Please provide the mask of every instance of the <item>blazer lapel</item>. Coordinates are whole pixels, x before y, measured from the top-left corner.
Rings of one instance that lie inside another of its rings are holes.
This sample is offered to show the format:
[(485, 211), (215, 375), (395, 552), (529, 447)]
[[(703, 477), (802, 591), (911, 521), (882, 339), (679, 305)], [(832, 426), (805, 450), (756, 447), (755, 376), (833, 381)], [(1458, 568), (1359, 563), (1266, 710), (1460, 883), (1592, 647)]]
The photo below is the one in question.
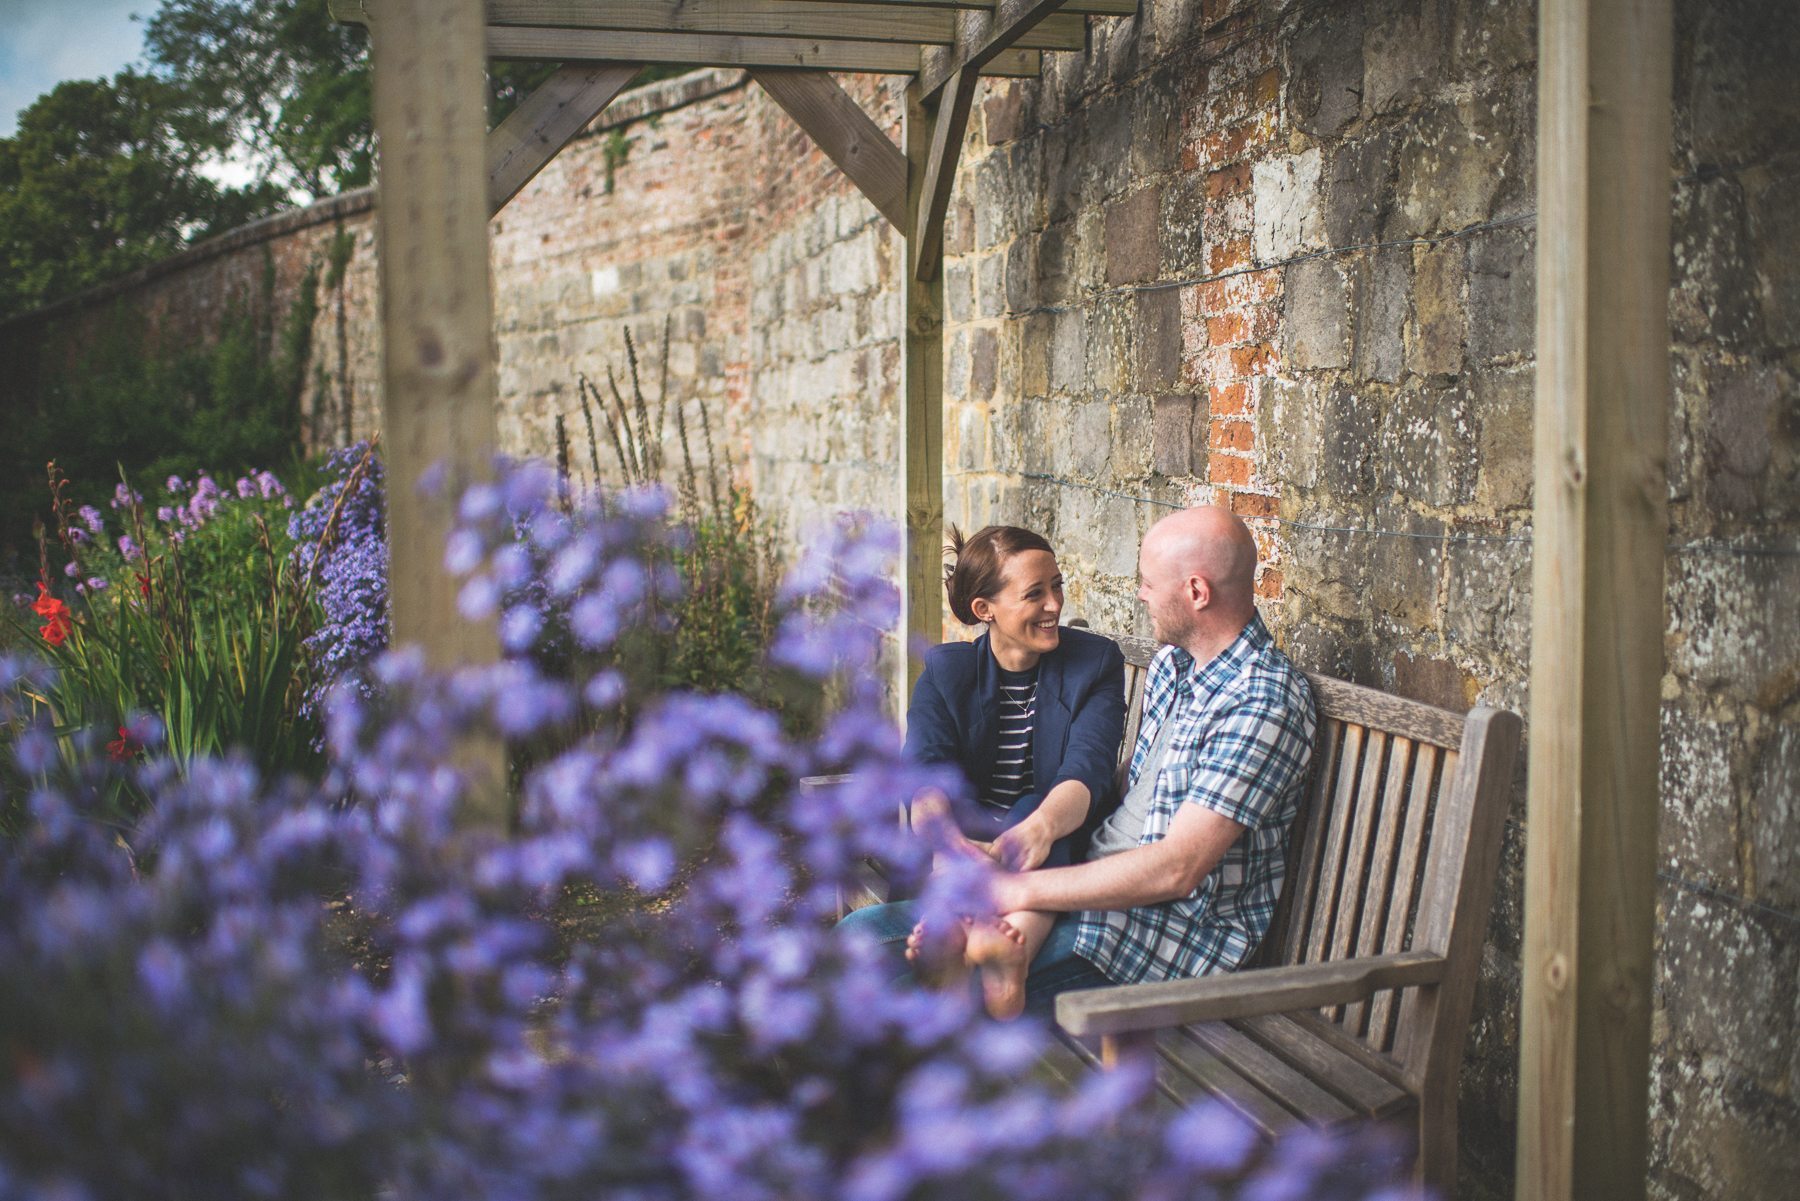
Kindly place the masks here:
[(1064, 693), (1065, 680), (1064, 663), (1066, 655), (1053, 652), (1040, 659), (1036, 695), (1036, 714), (1033, 737), (1034, 790), (1041, 794), (1055, 774), (1054, 768), (1060, 765), (1072, 716), (1070, 704)]
[(966, 699), (965, 728), (968, 732), (969, 763), (975, 769), (970, 782), (979, 794), (985, 792), (992, 777), (996, 752), (995, 716), (999, 702), (999, 677), (997, 667), (989, 648), (987, 635), (983, 634), (975, 640), (975, 666), (974, 685)]

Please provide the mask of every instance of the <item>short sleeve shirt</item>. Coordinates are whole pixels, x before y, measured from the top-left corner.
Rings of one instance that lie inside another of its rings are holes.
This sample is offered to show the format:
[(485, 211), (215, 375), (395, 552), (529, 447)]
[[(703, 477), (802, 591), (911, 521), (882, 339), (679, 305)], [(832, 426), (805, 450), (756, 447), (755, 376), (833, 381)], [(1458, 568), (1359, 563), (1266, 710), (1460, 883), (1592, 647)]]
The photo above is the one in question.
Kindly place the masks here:
[(1165, 647), (1152, 662), (1146, 687), (1144, 714), (1131, 765), (1131, 783), (1150, 767), (1151, 749), (1166, 722), (1177, 723), (1156, 779), (1140, 846), (1161, 840), (1183, 804), (1199, 804), (1247, 827), (1193, 894), (1168, 902), (1121, 911), (1090, 911), (1079, 914), (1076, 951), (1117, 984), (1183, 978), (1238, 967), (1267, 932), (1285, 874), (1285, 841), (1300, 806), (1316, 730), (1314, 703), (1307, 679), (1277, 648), (1258, 615), (1227, 649), (1202, 665), (1182, 648)]

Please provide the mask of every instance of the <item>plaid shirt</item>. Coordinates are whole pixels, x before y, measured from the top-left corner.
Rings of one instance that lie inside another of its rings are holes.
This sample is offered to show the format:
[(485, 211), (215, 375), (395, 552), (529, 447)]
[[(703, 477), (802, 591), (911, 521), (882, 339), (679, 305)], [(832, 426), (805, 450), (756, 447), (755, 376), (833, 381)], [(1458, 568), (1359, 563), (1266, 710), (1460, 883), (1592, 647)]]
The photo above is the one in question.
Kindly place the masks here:
[(1081, 912), (1075, 950), (1116, 983), (1191, 977), (1237, 967), (1257, 946), (1270, 923), (1285, 873), (1284, 841), (1298, 811), (1314, 741), (1316, 721), (1310, 685), (1278, 648), (1258, 615), (1226, 650), (1202, 666), (1186, 650), (1166, 646), (1152, 662), (1146, 688), (1144, 714), (1130, 769), (1135, 784), (1164, 721), (1177, 721), (1153, 794), (1139, 846), (1162, 840), (1181, 805), (1197, 803), (1247, 827), (1193, 894), (1168, 902), (1121, 911)]

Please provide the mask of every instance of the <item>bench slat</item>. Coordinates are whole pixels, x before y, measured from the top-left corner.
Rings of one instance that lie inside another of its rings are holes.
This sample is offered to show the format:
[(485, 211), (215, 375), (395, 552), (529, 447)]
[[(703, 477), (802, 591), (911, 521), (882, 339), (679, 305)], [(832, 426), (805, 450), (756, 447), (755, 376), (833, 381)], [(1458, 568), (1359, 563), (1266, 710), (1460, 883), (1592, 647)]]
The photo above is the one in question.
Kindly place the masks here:
[(1371, 1066), (1363, 1057), (1349, 1053), (1284, 1013), (1236, 1020), (1232, 1025), (1339, 1096), (1348, 1105), (1360, 1113), (1373, 1117), (1388, 1117), (1409, 1107), (1413, 1101), (1405, 1088)]
[(1156, 1032), (1155, 1045), (1159, 1057), (1157, 1080), (1159, 1092), (1186, 1109), (1202, 1099), (1214, 1098), (1228, 1106), (1267, 1137), (1292, 1124), (1294, 1119), (1290, 1111), (1256, 1085), (1254, 1081), (1222, 1062), (1188, 1037), (1177, 1027)]
[(1336, 923), (1343, 869), (1358, 773), (1366, 731), (1363, 726), (1347, 723), (1344, 728), (1342, 749), (1338, 757), (1335, 785), (1328, 815), (1325, 845), (1313, 886), (1313, 914), (1302, 962), (1317, 963), (1326, 959)]
[[(1394, 870), (1414, 748), (1412, 740), (1397, 736), (1390, 741), (1385, 783), (1374, 843), (1370, 856), (1370, 873), (1366, 904), (1373, 907), (1363, 918), (1353, 953), (1357, 958), (1380, 954), (1393, 911)], [(1366, 1034), (1372, 1004), (1356, 1003), (1348, 1007), (1343, 1024), (1348, 1031), (1359, 1036)], [(1404, 923), (1404, 904), (1400, 920)]]
[(1308, 1123), (1329, 1125), (1344, 1122), (1361, 1115), (1339, 1098), (1241, 1031), (1226, 1023), (1207, 1023), (1182, 1027), (1183, 1033), (1200, 1048), (1245, 1078), (1297, 1118)]

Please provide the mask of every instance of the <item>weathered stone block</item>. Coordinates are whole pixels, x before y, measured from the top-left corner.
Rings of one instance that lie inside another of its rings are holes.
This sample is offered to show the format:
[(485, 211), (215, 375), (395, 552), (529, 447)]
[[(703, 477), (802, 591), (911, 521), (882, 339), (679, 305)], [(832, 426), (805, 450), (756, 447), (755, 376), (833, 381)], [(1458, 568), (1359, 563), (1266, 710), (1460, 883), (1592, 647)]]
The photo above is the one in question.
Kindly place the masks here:
[(1109, 286), (1139, 282), (1156, 278), (1160, 267), (1158, 222), (1161, 197), (1160, 187), (1140, 188), (1110, 205), (1105, 212), (1106, 281)]
[(1296, 369), (1341, 368), (1349, 365), (1349, 345), (1348, 291), (1345, 279), (1338, 265), (1329, 259), (1311, 259), (1294, 264), (1284, 271), (1285, 314), (1284, 347), (1287, 358)]
[(1535, 251), (1532, 236), (1524, 230), (1502, 230), (1472, 240), (1468, 253), (1468, 349), (1472, 360), (1483, 363), (1531, 355), (1535, 344)]
[(1345, 499), (1367, 496), (1372, 493), (1375, 481), (1375, 441), (1381, 418), (1380, 409), (1374, 398), (1363, 390), (1336, 386), (1326, 395), (1322, 416), (1322, 434), (1320, 483), (1334, 496)]
[(1791, 157), (1784, 161), (1779, 159), (1742, 177), (1745, 190), (1751, 258), (1766, 336), (1772, 345), (1800, 346), (1800, 255), (1794, 254), (1794, 246), (1800, 246), (1800, 206), (1792, 201), (1800, 189), (1800, 168)]
[(1055, 452), (1059, 472), (1083, 480), (1096, 479), (1104, 474), (1110, 455), (1111, 416), (1109, 402), (1094, 400), (1071, 404), (1067, 410), (1067, 423), (1062, 432), (1063, 443)]
[(1475, 457), (1477, 430), (1469, 394), (1464, 389), (1441, 389), (1413, 384), (1396, 393), (1383, 422), (1380, 441), (1380, 473), (1383, 487), (1436, 508), (1460, 504), (1469, 500), (1479, 465)]
[[(1294, 524), (1285, 530), (1288, 541), (1286, 590), (1290, 599), (1304, 597), (1309, 611), (1339, 623), (1362, 623), (1370, 617), (1372, 556), (1367, 535), (1356, 532), (1369, 526), (1368, 514), (1347, 508), (1307, 509), (1295, 513)], [(1356, 677), (1366, 682), (1375, 682), (1373, 674)], [(1366, 667), (1373, 659), (1358, 659)], [(1372, 639), (1364, 643), (1372, 649)]]
[(1733, 766), (1743, 754), (1738, 725), (1705, 721), (1700, 713), (1680, 705), (1665, 704), (1662, 711), (1660, 791), (1662, 802), (1659, 836), (1661, 858), (1681, 874), (1736, 893), (1744, 888), (1739, 863), (1739, 848), (1742, 829)]
[(1119, 397), (1113, 404), (1109, 470), (1114, 481), (1136, 483), (1150, 476), (1155, 445), (1153, 404), (1149, 397), (1137, 395)]
[[(1381, 682), (1374, 664), (1371, 639), (1365, 622), (1357, 621), (1324, 623), (1312, 620), (1296, 621), (1282, 640), (1290, 657), (1303, 668), (1369, 686), (1380, 686)], [(1294, 595), (1291, 568), (1288, 583), (1289, 594), (1282, 607), (1304, 605), (1304, 601)]]
[(1670, 554), (1666, 562), (1668, 627), (1665, 636), (1668, 669), (1698, 687), (1774, 710), (1791, 701), (1800, 682), (1800, 640), (1792, 635), (1793, 624), (1774, 615), (1793, 612), (1793, 599), (1800, 594), (1800, 558), (1790, 555), (1724, 554), (1698, 549)]
[(998, 356), (998, 340), (993, 330), (982, 328), (974, 331), (970, 338), (969, 355), (969, 394), (972, 399), (985, 400), (993, 396), (996, 384)]
[(1031, 237), (1021, 237), (1009, 245), (1005, 253), (1005, 286), (1004, 293), (1005, 307), (1008, 311), (1020, 312), (1037, 306), (1037, 269), (1038, 240)]
[(1205, 181), (1196, 175), (1183, 173), (1164, 185), (1161, 191), (1162, 202), (1159, 223), (1161, 243), (1160, 262), (1165, 275), (1190, 275), (1206, 271), (1207, 216), (1218, 207), (1207, 194)]
[[(1421, 516), (1398, 506), (1380, 506), (1375, 512), (1375, 528), (1389, 532), (1381, 536), (1358, 539), (1371, 545), (1361, 548), (1370, 561), (1375, 614), (1400, 631), (1428, 631), (1436, 628), (1439, 605), (1439, 585), (1445, 558), (1442, 523), (1438, 519)], [(1352, 545), (1351, 554), (1360, 549)]]
[(1041, 303), (1060, 303), (1071, 294), (1073, 277), (1073, 248), (1070, 243), (1075, 231), (1072, 224), (1051, 226), (1039, 236), (1036, 255), (1037, 287)]
[(1086, 312), (1081, 310), (1065, 310), (1052, 314), (1053, 330), (1048, 348), (1048, 381), (1050, 392), (1079, 392), (1086, 382), (1088, 329)]
[(1775, 371), (1763, 365), (1716, 367), (1708, 373), (1704, 491), (1709, 508), (1719, 516), (1752, 515), (1760, 510), (1771, 462), (1774, 439), (1773, 419), (1782, 395)]
[[(1757, 895), (1764, 903), (1792, 912), (1800, 910), (1800, 839), (1794, 836), (1800, 826), (1800, 727), (1790, 720), (1778, 724), (1765, 735), (1755, 754), (1749, 797), (1752, 826), (1747, 843), (1757, 885)], [(1796, 1048), (1796, 1064), (1800, 1067), (1800, 1048)]]
[(1404, 329), (1408, 308), (1408, 258), (1403, 251), (1383, 250), (1374, 252), (1358, 263), (1353, 359), (1355, 373), (1363, 380), (1390, 383), (1398, 382), (1404, 369)]
[(1154, 405), (1154, 422), (1152, 436), (1153, 456), (1152, 467), (1159, 474), (1170, 477), (1192, 475), (1195, 470), (1194, 454), (1196, 405), (1194, 396), (1164, 395), (1156, 398)]
[[(1313, 489), (1320, 486), (1324, 442), (1323, 405), (1318, 398), (1319, 388), (1310, 381), (1278, 376), (1270, 381), (1265, 399), (1258, 412), (1260, 444), (1264, 447), (1264, 474), (1283, 488)], [(1213, 412), (1221, 407), (1214, 403)]]
[(1402, 650), (1392, 655), (1390, 662), (1392, 691), (1402, 696), (1455, 711), (1465, 710), (1473, 705), (1477, 689), (1475, 679), (1463, 668), (1448, 658)]
[(1363, 21), (1360, 6), (1336, 6), (1300, 29), (1287, 45), (1287, 106), (1296, 127), (1315, 138), (1331, 138), (1342, 132), (1359, 115), (1362, 99), (1364, 66), (1362, 56)]
[(1723, 1056), (1766, 1088), (1787, 1086), (1793, 1025), (1800, 1012), (1800, 941), (1779, 937), (1776, 928), (1722, 902), (1684, 890), (1665, 891), (1664, 919), (1660, 932), (1660, 988), (1672, 1037), (1686, 1047)]
[(1131, 154), (1131, 176), (1140, 179), (1160, 175), (1177, 161), (1182, 130), (1182, 118), (1179, 101), (1185, 73), (1172, 67), (1165, 67), (1155, 72), (1143, 85), (1132, 90), (1131, 101), (1133, 108)]
[(960, 262), (945, 265), (943, 281), (943, 295), (946, 314), (951, 322), (964, 323), (972, 319), (974, 310), (973, 295), (973, 267), (966, 263)]
[(1258, 161), (1254, 166), (1252, 189), (1254, 204), (1253, 251), (1257, 262), (1267, 264), (1286, 260), (1302, 250), (1323, 246), (1324, 224), (1319, 195), (1322, 154), (1316, 146), (1298, 155)]
[(1135, 298), (1136, 313), (1135, 326), (1136, 357), (1135, 386), (1145, 392), (1171, 387), (1180, 377), (1182, 349), (1181, 316), (1181, 292), (1174, 288), (1139, 291)]
[(1466, 279), (1465, 246), (1454, 241), (1414, 249), (1414, 317), (1407, 334), (1407, 359), (1410, 369), (1420, 375), (1454, 375), (1462, 371), (1466, 318), (1463, 294)]
[(1509, 127), (1496, 96), (1478, 94), (1423, 113), (1412, 126), (1399, 152), (1397, 203), (1386, 225), (1388, 237), (1408, 237), (1461, 228), (1489, 217), (1511, 164)]
[(1045, 397), (1051, 393), (1050, 365), (1057, 315), (1052, 313), (1038, 313), (1026, 317), (1020, 336), (1021, 387), (1023, 396), (1031, 398)]
[(1021, 137), (1026, 127), (1028, 90), (1012, 80), (1002, 81), (991, 80), (986, 82), (990, 94), (982, 106), (985, 137), (990, 145), (997, 146)]
[(1530, 508), (1534, 477), (1534, 432), (1535, 402), (1533, 369), (1527, 368), (1504, 373), (1484, 372), (1473, 377), (1473, 404), (1480, 432), (1476, 458), (1478, 466), (1474, 495), (1477, 502), (1497, 512)]
[(1325, 235), (1330, 246), (1341, 247), (1375, 242), (1394, 203), (1389, 184), (1397, 145), (1395, 131), (1386, 129), (1351, 140), (1347, 139), (1328, 148), (1323, 174)]
[(1364, 6), (1362, 106), (1365, 112), (1378, 115), (1432, 94), (1444, 64), (1449, 32), (1448, 5), (1439, 0), (1373, 0)]
[(1002, 253), (992, 253), (979, 260), (976, 273), (975, 313), (982, 318), (998, 317), (1005, 311), (1006, 297), (1006, 256)]
[[(1728, 346), (1742, 346), (1760, 330), (1762, 316), (1758, 283), (1750, 265), (1744, 186), (1735, 178), (1717, 178), (1677, 181), (1671, 222), (1672, 256), (1670, 319), (1675, 338), (1687, 342), (1717, 341)], [(1782, 209), (1793, 209), (1791, 197), (1783, 197)]]

